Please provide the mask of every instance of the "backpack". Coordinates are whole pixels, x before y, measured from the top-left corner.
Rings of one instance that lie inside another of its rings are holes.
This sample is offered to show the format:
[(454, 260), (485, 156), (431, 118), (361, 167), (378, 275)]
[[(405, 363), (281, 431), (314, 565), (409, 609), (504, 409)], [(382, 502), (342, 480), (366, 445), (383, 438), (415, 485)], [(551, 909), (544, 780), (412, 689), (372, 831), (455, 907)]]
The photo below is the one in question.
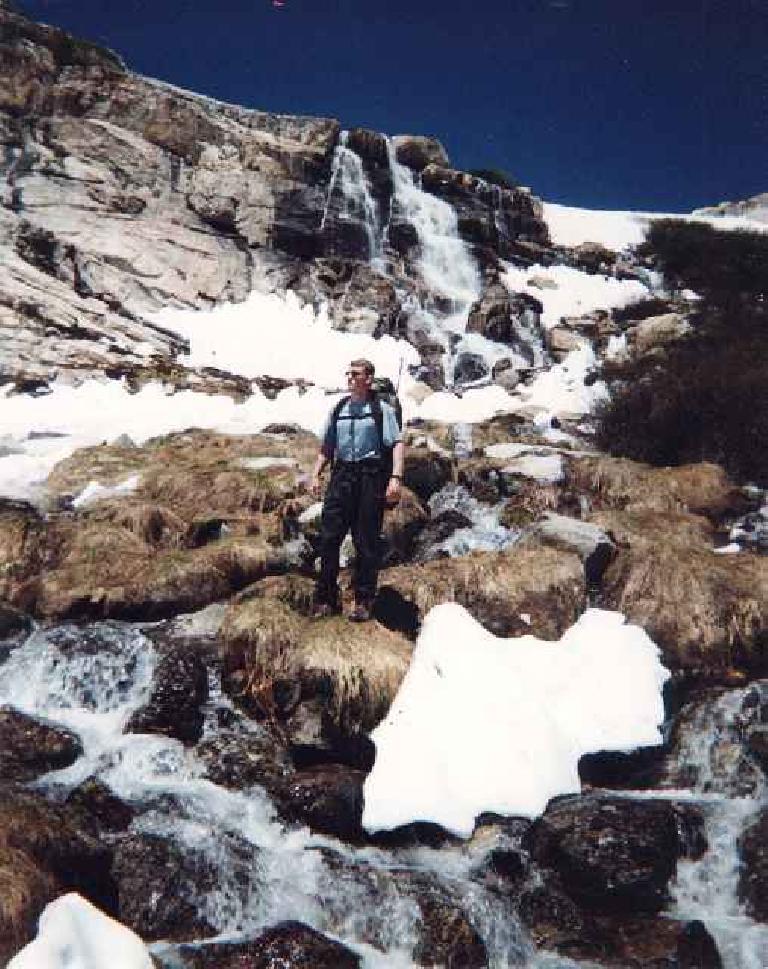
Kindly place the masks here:
[[(392, 448), (384, 444), (382, 401), (385, 402), (393, 408), (399, 429), (402, 429), (402, 407), (395, 391), (394, 384), (387, 378), (375, 378), (370, 399), (371, 409), (378, 436), (383, 469), (389, 478), (393, 468)], [(336, 434), (336, 426), (341, 410), (350, 400), (350, 396), (344, 396), (335, 406), (331, 414), (330, 424)]]

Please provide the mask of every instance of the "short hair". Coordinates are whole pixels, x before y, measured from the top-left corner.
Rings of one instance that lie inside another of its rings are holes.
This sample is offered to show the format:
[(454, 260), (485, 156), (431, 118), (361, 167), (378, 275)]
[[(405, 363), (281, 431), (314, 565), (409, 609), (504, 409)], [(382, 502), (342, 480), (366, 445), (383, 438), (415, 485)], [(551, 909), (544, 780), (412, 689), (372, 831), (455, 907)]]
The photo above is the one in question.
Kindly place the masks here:
[(363, 368), (368, 376), (373, 376), (375, 372), (375, 366), (371, 361), (365, 358), (359, 358), (351, 361), (349, 365), (351, 367), (357, 366)]

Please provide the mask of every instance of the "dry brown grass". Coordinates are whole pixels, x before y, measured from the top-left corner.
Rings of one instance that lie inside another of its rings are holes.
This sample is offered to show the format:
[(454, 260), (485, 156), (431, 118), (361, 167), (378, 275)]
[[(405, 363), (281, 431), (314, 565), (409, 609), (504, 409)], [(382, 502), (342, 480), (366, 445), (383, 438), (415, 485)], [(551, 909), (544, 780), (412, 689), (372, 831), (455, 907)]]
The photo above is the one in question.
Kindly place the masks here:
[(283, 571), (284, 563), (280, 549), (273, 549), (262, 537), (222, 539), (198, 549), (154, 549), (132, 532), (112, 524), (90, 522), (86, 525), (70, 522), (60, 528), (59, 537), (61, 544), (57, 557), (35, 582), (35, 606), (37, 614), (47, 618), (160, 618), (205, 605), (232, 593), (274, 571)]
[[(497, 635), (511, 636), (531, 632), (546, 639), (557, 639), (577, 618), (584, 606), (586, 597), (583, 567), (578, 557), (573, 554), (533, 544), (520, 544), (503, 553), (476, 553), (452, 559), (441, 559), (417, 566), (405, 565), (386, 570), (381, 577), (381, 586), (395, 591), (402, 601), (414, 607), (420, 619), (435, 605), (448, 601), (459, 602), (479, 621)], [(530, 616), (530, 625), (521, 618), (521, 614)]]
[(279, 718), (289, 713), (280, 697), (286, 692), (293, 696), (293, 703), (315, 696), (322, 698), (328, 715), (338, 729), (347, 732), (372, 729), (386, 712), (409, 665), (412, 647), (405, 639), (374, 622), (361, 626), (352, 624), (343, 617), (315, 621), (302, 617), (285, 602), (262, 596), (233, 603), (225, 617), (219, 636), (226, 684), (240, 701), (265, 716)]
[(572, 489), (590, 496), (594, 508), (619, 509), (650, 509), (662, 512), (686, 511), (716, 519), (731, 511), (742, 510), (745, 504), (742, 492), (734, 486), (722, 468), (714, 464), (702, 463), (670, 468), (656, 468), (629, 460), (602, 456), (570, 459), (567, 480)]
[(602, 512), (592, 517), (595, 523), (612, 532), (620, 546), (620, 553), (604, 575), (605, 604), (626, 614), (632, 621), (642, 625), (662, 648), (667, 664), (676, 669), (745, 669), (764, 670), (768, 665), (768, 560), (747, 554), (721, 557), (713, 553), (711, 529), (705, 519), (679, 513), (638, 509), (619, 512)]
[(0, 963), (2, 964), (32, 939), (35, 932), (35, 923), (44, 906), (56, 896), (56, 883), (52, 876), (40, 869), (25, 852), (0, 842)]

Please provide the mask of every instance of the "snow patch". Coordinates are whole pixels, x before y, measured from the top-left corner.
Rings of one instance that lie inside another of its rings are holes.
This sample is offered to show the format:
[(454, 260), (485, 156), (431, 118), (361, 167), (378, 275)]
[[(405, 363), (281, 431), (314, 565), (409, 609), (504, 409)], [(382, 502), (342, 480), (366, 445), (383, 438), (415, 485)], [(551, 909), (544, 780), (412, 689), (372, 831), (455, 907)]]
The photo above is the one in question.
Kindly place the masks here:
[(641, 628), (627, 623), (620, 613), (588, 609), (558, 642), (542, 641), (531, 635), (508, 639), (496, 638), (459, 605), (448, 603), (434, 607), (427, 615), (407, 673), (384, 721), (371, 734), (376, 746), (376, 762), (365, 783), (363, 824), (368, 831), (388, 830), (416, 821), (434, 822), (464, 838), (471, 834), (476, 816), (484, 811), (532, 818), (541, 814), (552, 797), (581, 790), (576, 764), (584, 753), (600, 751), (626, 751), (663, 742), (659, 728), (664, 716), (662, 688), (670, 674), (660, 663), (658, 648)]
[(20, 951), (8, 964), (8, 969), (106, 969), (154, 969), (149, 951), (137, 935), (99, 910), (74, 892), (59, 898), (47, 906), (40, 917), (37, 937)]
[(109, 497), (123, 495), (134, 492), (138, 486), (141, 475), (135, 474), (119, 484), (112, 486), (105, 486), (96, 481), (90, 481), (86, 487), (72, 500), (72, 506), (78, 508)]

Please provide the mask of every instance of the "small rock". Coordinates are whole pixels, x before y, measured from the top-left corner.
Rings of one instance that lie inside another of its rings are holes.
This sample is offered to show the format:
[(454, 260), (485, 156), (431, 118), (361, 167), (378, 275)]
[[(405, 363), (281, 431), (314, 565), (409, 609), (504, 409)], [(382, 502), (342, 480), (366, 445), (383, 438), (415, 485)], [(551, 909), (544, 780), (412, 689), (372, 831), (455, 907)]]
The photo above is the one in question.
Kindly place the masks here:
[(64, 768), (74, 763), (83, 752), (82, 744), (75, 734), (64, 728), (53, 725), (8, 706), (0, 706), (0, 780), (26, 782), (33, 780), (47, 772)]

